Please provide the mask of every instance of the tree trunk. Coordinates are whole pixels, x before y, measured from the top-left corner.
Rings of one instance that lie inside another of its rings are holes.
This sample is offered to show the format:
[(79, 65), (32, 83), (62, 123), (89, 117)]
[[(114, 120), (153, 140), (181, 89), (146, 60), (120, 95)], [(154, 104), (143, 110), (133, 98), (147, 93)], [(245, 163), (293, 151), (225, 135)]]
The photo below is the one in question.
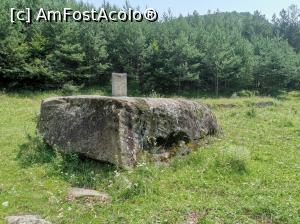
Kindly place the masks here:
[(179, 96), (181, 88), (181, 83), (180, 76), (178, 76), (177, 90), (177, 93)]
[(144, 74), (141, 70), (140, 67), (141, 67), (139, 63), (136, 67), (137, 67), (137, 73), (138, 77), (139, 89), (141, 93), (144, 93)]
[(219, 95), (219, 78), (218, 74), (216, 74), (215, 79), (215, 93), (218, 98)]

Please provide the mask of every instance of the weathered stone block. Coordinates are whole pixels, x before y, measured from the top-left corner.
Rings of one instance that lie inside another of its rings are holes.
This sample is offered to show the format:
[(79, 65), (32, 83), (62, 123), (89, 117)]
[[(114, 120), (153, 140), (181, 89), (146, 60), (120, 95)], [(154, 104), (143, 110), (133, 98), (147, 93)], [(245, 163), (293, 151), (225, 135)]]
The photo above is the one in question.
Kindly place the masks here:
[(41, 218), (40, 216), (36, 215), (18, 215), (16, 216), (10, 216), (5, 218), (7, 224), (51, 224), (51, 223)]
[(134, 166), (138, 161), (138, 156), (140, 152), (146, 151), (153, 153), (160, 148), (166, 148), (176, 142), (183, 141), (196, 141), (205, 136), (218, 133), (218, 125), (214, 115), (206, 105), (186, 100), (141, 98), (117, 97), (83, 96), (75, 96), (73, 97), (59, 97), (47, 99), (42, 102), (40, 119), (38, 123), (38, 132), (45, 140), (49, 144), (61, 150), (69, 152), (77, 152), (94, 159), (109, 162), (122, 167)]
[(121, 97), (123, 97), (127, 96), (127, 74), (125, 73), (112, 73), (112, 96)]

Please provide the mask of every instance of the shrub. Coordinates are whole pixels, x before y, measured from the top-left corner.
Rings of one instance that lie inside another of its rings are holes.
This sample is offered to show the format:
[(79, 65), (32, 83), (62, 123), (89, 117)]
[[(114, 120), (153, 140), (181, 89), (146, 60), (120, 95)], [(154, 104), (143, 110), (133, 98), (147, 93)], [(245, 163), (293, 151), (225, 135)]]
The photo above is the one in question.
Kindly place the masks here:
[(246, 116), (250, 117), (251, 118), (255, 118), (257, 114), (256, 115), (256, 111), (253, 107), (252, 109), (246, 112)]
[(69, 83), (65, 83), (62, 88), (62, 94), (66, 96), (74, 95), (78, 93), (82, 87), (80, 86), (73, 85), (73, 83), (71, 82), (67, 82)]
[(150, 98), (162, 98), (163, 96), (155, 91), (153, 89), (149, 95)]
[(21, 145), (20, 144), (20, 149), (18, 153), (17, 157), (20, 161), (23, 166), (29, 166), (35, 164), (42, 164), (51, 162), (55, 156), (55, 152), (51, 149), (51, 147), (46, 144), (42, 139), (28, 135), (27, 138), (27, 142)]
[(258, 92), (256, 91), (244, 90), (242, 90), (236, 93), (238, 95), (236, 96), (243, 97), (252, 97), (258, 95)]
[(125, 199), (131, 199), (135, 197), (136, 196), (142, 195), (146, 193), (146, 186), (145, 186), (143, 181), (138, 181), (134, 183), (131, 183), (131, 185), (127, 186), (121, 194), (121, 197)]
[(226, 148), (222, 150), (216, 159), (215, 162), (216, 167), (221, 168), (225, 168), (226, 170), (230, 170), (238, 173), (242, 173), (247, 172), (248, 161), (250, 160), (250, 152), (246, 149), (242, 147), (232, 146)]

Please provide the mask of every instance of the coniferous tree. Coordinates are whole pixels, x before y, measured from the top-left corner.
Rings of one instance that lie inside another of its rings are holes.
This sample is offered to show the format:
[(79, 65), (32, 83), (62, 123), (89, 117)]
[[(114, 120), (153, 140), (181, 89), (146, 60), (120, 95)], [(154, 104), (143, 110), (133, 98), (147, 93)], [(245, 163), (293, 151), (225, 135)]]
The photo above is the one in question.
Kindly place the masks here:
[[(300, 48), (300, 33), (299, 10), (297, 6), (292, 6), (280, 13), (279, 17), (274, 16), (272, 22), (268, 21), (264, 15), (257, 11), (253, 14), (232, 12), (231, 13), (211, 12), (203, 16), (194, 11), (193, 15), (174, 17), (170, 11), (163, 16), (159, 21), (154, 23), (144, 22), (139, 23), (87, 22), (34, 22), (30, 25), (19, 22), (12, 24), (9, 20), (9, 12), (11, 7), (22, 9), (29, 7), (35, 11), (40, 8), (62, 11), (66, 7), (81, 11), (89, 10), (94, 7), (87, 3), (70, 0), (43, 1), (39, 0), (2, 0), (0, 4), (0, 80), (1, 86), (12, 89), (21, 88), (32, 88), (37, 89), (58, 88), (67, 82), (72, 81), (76, 84), (90, 84), (105, 85), (109, 82), (111, 72), (126, 72), (129, 76), (129, 84), (141, 93), (146, 93), (153, 90), (167, 94), (180, 93), (185, 90), (200, 90), (214, 92), (217, 96), (221, 92), (231, 92), (247, 89), (258, 90), (263, 93), (268, 93), (282, 89), (300, 87)], [(108, 10), (118, 10), (117, 6), (112, 6), (109, 2), (105, 2), (101, 5)], [(124, 7), (125, 11), (131, 5), (127, 2)]]

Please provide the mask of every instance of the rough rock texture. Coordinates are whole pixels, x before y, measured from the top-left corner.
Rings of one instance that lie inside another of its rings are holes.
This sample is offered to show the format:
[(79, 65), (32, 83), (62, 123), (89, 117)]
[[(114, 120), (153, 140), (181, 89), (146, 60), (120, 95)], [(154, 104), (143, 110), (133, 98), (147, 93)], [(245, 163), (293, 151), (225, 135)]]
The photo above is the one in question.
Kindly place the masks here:
[(96, 200), (94, 201), (99, 201), (105, 203), (111, 200), (110, 196), (107, 193), (95, 191), (95, 190), (80, 188), (71, 188), (69, 193), (68, 198), (71, 200), (81, 198), (90, 198)]
[(51, 224), (51, 223), (43, 219), (39, 216), (35, 215), (21, 215), (17, 216), (10, 216), (6, 218), (5, 219), (7, 224)]
[(90, 158), (112, 163), (122, 167), (134, 166), (138, 161), (139, 153), (143, 151), (147, 151), (151, 153), (158, 153), (163, 148), (167, 148), (180, 141), (188, 142), (197, 140), (207, 135), (211, 135), (218, 132), (218, 125), (215, 117), (207, 106), (202, 104), (186, 100), (143, 98), (115, 97), (85, 96), (75, 96), (71, 97), (59, 97), (46, 99), (42, 102), (40, 119), (38, 125), (38, 132), (45, 140), (49, 144), (63, 151), (76, 152), (80, 153)]

